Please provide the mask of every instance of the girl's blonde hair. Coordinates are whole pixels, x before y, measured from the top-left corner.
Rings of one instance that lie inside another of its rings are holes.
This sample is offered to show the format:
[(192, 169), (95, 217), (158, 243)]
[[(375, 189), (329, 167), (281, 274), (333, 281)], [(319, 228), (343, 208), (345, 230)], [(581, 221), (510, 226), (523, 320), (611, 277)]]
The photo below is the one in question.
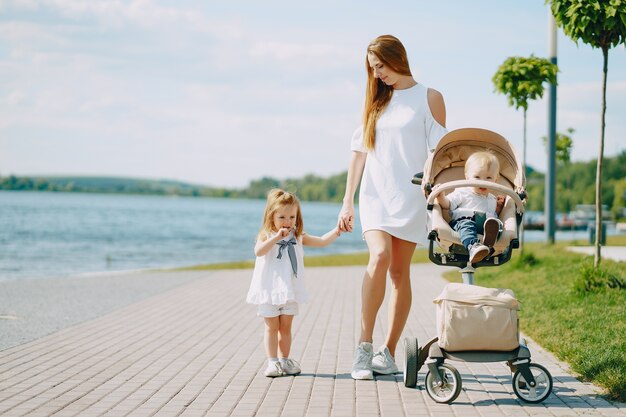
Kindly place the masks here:
[(468, 172), (470, 168), (475, 167), (485, 167), (489, 170), (495, 171), (496, 173), (494, 180), (499, 177), (500, 166), (499, 161), (497, 157), (493, 152), (489, 151), (478, 151), (470, 155), (466, 161), (464, 170), (466, 177)]
[(374, 76), (374, 70), (370, 67), (367, 55), (372, 54), (380, 60), (383, 65), (390, 67), (393, 71), (402, 75), (406, 75), (411, 76), (406, 50), (400, 41), (395, 37), (391, 35), (382, 35), (373, 40), (368, 46), (365, 63), (368, 76), (366, 88), (365, 102), (363, 116), (363, 143), (366, 149), (370, 150), (374, 150), (376, 141), (375, 133), (376, 123), (380, 116), (387, 106), (393, 94), (393, 87), (387, 85), (382, 81)]
[(298, 198), (293, 194), (281, 189), (273, 189), (269, 191), (263, 219), (263, 224), (259, 232), (258, 239), (265, 240), (270, 234), (275, 233), (273, 219), (275, 212), (282, 207), (295, 205), (297, 209), (295, 228), (295, 237), (298, 238), (303, 232), (303, 221), (301, 213), (300, 202)]

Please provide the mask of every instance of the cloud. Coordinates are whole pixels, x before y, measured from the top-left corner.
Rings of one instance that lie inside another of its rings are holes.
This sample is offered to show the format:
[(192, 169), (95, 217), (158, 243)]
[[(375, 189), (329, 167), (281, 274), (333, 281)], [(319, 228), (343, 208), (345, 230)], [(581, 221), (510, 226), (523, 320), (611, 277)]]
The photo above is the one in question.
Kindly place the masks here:
[[(569, 105), (586, 105), (599, 106), (602, 92), (602, 85), (601, 81), (594, 81), (592, 82), (572, 82), (559, 85), (558, 92), (558, 99)], [(620, 80), (616, 81), (607, 81), (607, 98), (621, 101), (626, 93), (626, 80)]]
[(249, 49), (249, 56), (260, 61), (270, 62), (274, 61), (278, 65), (291, 65), (295, 64), (299, 66), (307, 67), (311, 69), (324, 67), (325, 71), (329, 69), (344, 65), (348, 57), (355, 57), (355, 53), (354, 49), (340, 46), (336, 44), (325, 43), (293, 42), (267, 40), (254, 42)]
[[(496, 27), (486, 24), (492, 18), (482, 13), (467, 23), (467, 9), (431, 4), (418, 14), (423, 24), (415, 26), (415, 11), (399, 17), (374, 15), (365, 7), (329, 3), (301, 6), (286, 2), (237, 4), (193, 1), (189, 2), (44, 0), (40, 1), (5, 1), (0, 4), (5, 19), (0, 24), (0, 78), (4, 82), (0, 101), (0, 167), (21, 173), (54, 171), (168, 177), (216, 185), (239, 186), (261, 176), (292, 177), (311, 172), (326, 175), (346, 170), (350, 135), (360, 120), (365, 81), (363, 48), (370, 39), (389, 29), (404, 39), (417, 80), (441, 91), (446, 99), (449, 128), (475, 126), (496, 130), (521, 148), (523, 114), (506, 105), (506, 98), (493, 94), (490, 76), (504, 58), (544, 42), (525, 26), (530, 18), (520, 20), (496, 37), (485, 32)], [(558, 130), (575, 127), (575, 151), (588, 158), (595, 153), (599, 126), (600, 86), (595, 65), (591, 76), (578, 72), (585, 64), (578, 55), (569, 65), (565, 58), (560, 76)], [(616, 53), (610, 69), (607, 122), (607, 150), (613, 152), (620, 142), (615, 137), (626, 128), (617, 118), (626, 103), (626, 81), (620, 78), (620, 58)], [(546, 102), (533, 102), (528, 114), (529, 159), (541, 170), (546, 156), (539, 139), (546, 134)], [(331, 5), (335, 13), (320, 25), (320, 19)], [(451, 11), (452, 18), (443, 22), (436, 17)], [(520, 31), (530, 36), (512, 37)], [(65, 157), (71, 151), (74, 161)]]
[(116, 26), (126, 24), (138, 25), (147, 27), (164, 26), (171, 24), (190, 24), (194, 26), (198, 26), (199, 15), (190, 10), (178, 7), (178, 8), (160, 6), (149, 0), (132, 0), (128, 2), (120, 0), (95, 1), (81, 0), (47, 0), (41, 2), (41, 9), (48, 9), (58, 13), (62, 16), (74, 20), (79, 20), (92, 18), (104, 24)]
[(178, 3), (173, 7), (162, 6), (151, 0), (133, 0), (129, 1), (117, 0), (96, 1), (84, 0), (47, 0), (37, 1), (9, 0), (4, 2), (3, 6), (7, 13), (12, 11), (31, 13), (35, 16), (47, 16), (43, 23), (47, 26), (58, 25), (63, 23), (85, 25), (118, 29), (125, 27), (135, 27), (158, 30), (203, 33), (209, 34), (215, 38), (224, 39), (231, 39), (240, 37), (242, 33), (242, 26), (237, 19), (212, 19), (197, 8), (185, 7)]

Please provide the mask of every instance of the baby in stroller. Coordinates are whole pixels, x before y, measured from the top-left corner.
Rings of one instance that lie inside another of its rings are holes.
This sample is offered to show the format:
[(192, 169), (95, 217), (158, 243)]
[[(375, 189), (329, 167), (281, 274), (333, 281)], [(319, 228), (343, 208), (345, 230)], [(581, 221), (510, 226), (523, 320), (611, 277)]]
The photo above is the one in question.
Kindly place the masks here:
[(511, 381), (514, 393), (524, 402), (538, 403), (546, 399), (552, 391), (552, 377), (547, 369), (531, 361), (531, 354), (524, 339), (520, 339), (517, 314), (519, 304), (511, 290), (473, 286), (476, 268), (502, 265), (510, 260), (513, 250), (520, 247), (519, 232), (523, 217), (526, 194), (524, 171), (510, 143), (499, 134), (485, 129), (467, 128), (451, 131), (442, 138), (426, 162), (423, 173), (414, 176), (413, 183), (421, 185), (427, 197), (427, 208), (429, 215), (429, 260), (438, 265), (454, 266), (461, 269), (463, 284), (449, 283), (433, 302), (437, 305), (437, 334), (420, 347), (416, 337), (407, 337), (404, 341), (405, 357), (404, 383), (406, 387), (416, 387), (420, 367), (427, 365), (428, 369), (424, 380), (427, 393), (437, 403), (452, 403), (461, 392), (462, 380), (459, 371), (445, 360), (468, 362), (505, 362), (513, 374)]
[[(426, 162), (423, 173), (415, 175), (413, 182), (422, 186), (427, 199), (427, 208), (429, 216), (429, 259), (436, 264), (462, 268), (463, 282), (473, 285), (473, 274), (471, 268), (502, 265), (510, 260), (513, 250), (519, 247), (519, 229), (524, 213), (525, 191), (525, 179), (523, 169), (512, 147), (504, 137), (489, 130), (473, 128), (452, 130), (442, 138)], [(456, 199), (457, 189), (474, 191), (491, 196), (485, 199), (488, 203), (486, 208), (472, 209), (473, 205), (467, 205)], [(459, 217), (471, 217), (477, 229), (468, 234), (469, 240), (464, 241), (465, 231), (457, 221), (454, 228), (450, 224), (455, 218), (450, 215), (450, 206)], [(488, 161), (471, 162), (485, 152), (489, 154)], [(468, 246), (476, 240), (479, 244), (470, 255)], [(475, 174), (474, 170), (492, 172)], [(494, 219), (485, 223), (488, 217)], [(471, 178), (478, 175), (484, 178)]]
[[(486, 187), (461, 187), (446, 195), (442, 193), (437, 195), (437, 201), (442, 209), (451, 211), (452, 215), (451, 227), (458, 232), (461, 241), (469, 253), (470, 263), (477, 263), (489, 255), (504, 225), (498, 218), (504, 205), (504, 197), (492, 195)], [(478, 180), (494, 182), (498, 179), (500, 166), (496, 155), (487, 151), (479, 151), (470, 155), (465, 164), (465, 179), (470, 180)], [(482, 243), (478, 238), (478, 233), (483, 235)]]

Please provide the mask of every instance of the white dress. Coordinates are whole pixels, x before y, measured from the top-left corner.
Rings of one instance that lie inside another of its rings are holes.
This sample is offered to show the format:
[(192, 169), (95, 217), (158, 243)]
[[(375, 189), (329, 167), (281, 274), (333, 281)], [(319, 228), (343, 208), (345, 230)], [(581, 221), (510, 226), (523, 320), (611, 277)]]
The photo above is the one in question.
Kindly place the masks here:
[[(297, 260), (297, 277), (294, 275), (287, 249), (284, 250), (281, 259), (277, 259), (279, 252), (279, 246), (277, 243), (267, 254), (256, 258), (251, 284), (246, 299), (247, 303), (254, 304), (265, 304), (280, 305), (290, 302), (304, 303), (308, 301), (309, 296), (304, 285), (304, 270), (302, 236), (297, 239), (297, 244), (293, 246)], [(283, 240), (290, 240), (294, 235), (293, 231)]]
[(447, 130), (435, 120), (428, 105), (427, 88), (419, 83), (409, 89), (395, 90), (387, 107), (378, 120), (376, 127), (376, 145), (374, 151), (368, 151), (364, 148), (362, 127), (358, 128), (353, 135), (351, 146), (352, 151), (367, 152), (367, 157), (362, 178), (359, 199), (360, 217), (363, 233), (370, 230), (382, 230), (398, 238), (423, 245), (426, 241), (426, 201), (420, 187), (411, 183), (412, 177), (419, 172), (423, 172), (426, 159)]

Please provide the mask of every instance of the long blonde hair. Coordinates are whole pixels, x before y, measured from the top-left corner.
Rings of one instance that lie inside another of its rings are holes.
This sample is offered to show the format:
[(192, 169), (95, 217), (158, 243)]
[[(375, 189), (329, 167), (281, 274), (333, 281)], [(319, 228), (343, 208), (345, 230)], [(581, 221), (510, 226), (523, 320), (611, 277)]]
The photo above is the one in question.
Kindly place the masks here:
[(273, 218), (276, 211), (282, 207), (295, 205), (297, 209), (295, 229), (295, 237), (298, 238), (303, 232), (303, 221), (301, 213), (300, 202), (298, 198), (293, 194), (281, 189), (271, 189), (268, 194), (263, 220), (263, 223), (258, 235), (257, 239), (265, 241), (270, 234), (277, 232), (274, 228)]
[(374, 55), (386, 66), (390, 67), (393, 71), (403, 75), (411, 76), (406, 50), (400, 41), (395, 37), (391, 35), (382, 35), (371, 41), (368, 46), (365, 63), (368, 76), (366, 88), (365, 102), (363, 116), (363, 142), (366, 149), (371, 150), (375, 149), (376, 138), (375, 130), (378, 119), (387, 106), (393, 94), (393, 87), (387, 85), (382, 81), (374, 76), (374, 71), (370, 66), (367, 57), (370, 53)]

